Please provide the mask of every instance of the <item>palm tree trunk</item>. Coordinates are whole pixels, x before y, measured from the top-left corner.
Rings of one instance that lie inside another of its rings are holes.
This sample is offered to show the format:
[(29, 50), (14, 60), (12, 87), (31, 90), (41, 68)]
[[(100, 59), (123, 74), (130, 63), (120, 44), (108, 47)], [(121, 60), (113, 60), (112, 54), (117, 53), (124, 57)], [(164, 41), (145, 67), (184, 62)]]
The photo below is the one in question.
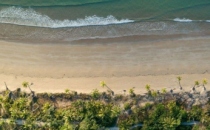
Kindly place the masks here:
[(106, 88), (110, 90), (113, 96), (114, 96), (114, 92), (106, 85), (105, 84)]
[(6, 82), (4, 82), (5, 84), (6, 90), (9, 90), (7, 86)]
[(32, 91), (30, 87), (30, 85), (28, 85), (28, 88), (30, 89), (31, 93)]
[(106, 85), (105, 85), (107, 88), (108, 89), (111, 91), (113, 91)]

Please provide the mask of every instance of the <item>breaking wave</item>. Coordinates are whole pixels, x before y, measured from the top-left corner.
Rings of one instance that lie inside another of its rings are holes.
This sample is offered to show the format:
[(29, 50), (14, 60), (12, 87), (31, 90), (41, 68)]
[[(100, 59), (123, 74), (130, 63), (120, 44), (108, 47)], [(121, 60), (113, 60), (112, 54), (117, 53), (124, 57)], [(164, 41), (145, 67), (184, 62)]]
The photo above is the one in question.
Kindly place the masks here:
[(192, 22), (194, 20), (183, 18), (184, 19), (176, 18), (175, 18), (174, 21), (179, 22)]
[(183, 18), (184, 19), (176, 18), (172, 21), (179, 22), (210, 22), (210, 20), (194, 20)]
[(37, 12), (32, 9), (26, 9), (15, 7), (11, 7), (3, 9), (0, 12), (0, 23), (6, 23), (18, 25), (31, 26), (41, 27), (54, 28), (73, 27), (87, 26), (94, 25), (101, 25), (118, 24), (134, 22), (133, 20), (125, 19), (117, 20), (114, 16), (110, 15), (106, 17), (99, 17), (95, 15), (91, 16), (87, 16), (83, 19), (69, 20), (68, 19), (64, 20), (54, 20), (52, 19), (48, 16)]

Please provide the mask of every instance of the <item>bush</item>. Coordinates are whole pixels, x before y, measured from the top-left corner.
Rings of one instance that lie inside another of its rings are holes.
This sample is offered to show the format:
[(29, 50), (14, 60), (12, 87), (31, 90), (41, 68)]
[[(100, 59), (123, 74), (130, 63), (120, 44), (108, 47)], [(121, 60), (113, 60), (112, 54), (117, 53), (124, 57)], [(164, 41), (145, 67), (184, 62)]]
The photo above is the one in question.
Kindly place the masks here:
[(127, 110), (131, 109), (131, 105), (129, 103), (125, 103), (124, 105), (124, 109)]
[(91, 97), (94, 99), (98, 99), (100, 96), (101, 95), (99, 91), (97, 90), (99, 89), (94, 89), (92, 93), (91, 92)]
[(123, 96), (120, 94), (116, 94), (118, 95), (115, 95), (114, 99), (115, 101), (122, 100)]
[(190, 111), (189, 115), (191, 119), (192, 120), (199, 121), (201, 119), (202, 111), (201, 107), (199, 106), (193, 106), (191, 111)]
[(122, 115), (118, 118), (120, 119), (118, 120), (117, 124), (120, 129), (121, 130), (129, 130), (135, 123), (134, 119), (130, 116), (126, 115)]
[(100, 128), (98, 124), (97, 125), (95, 120), (91, 120), (87, 118), (85, 118), (80, 124), (79, 130), (96, 130)]

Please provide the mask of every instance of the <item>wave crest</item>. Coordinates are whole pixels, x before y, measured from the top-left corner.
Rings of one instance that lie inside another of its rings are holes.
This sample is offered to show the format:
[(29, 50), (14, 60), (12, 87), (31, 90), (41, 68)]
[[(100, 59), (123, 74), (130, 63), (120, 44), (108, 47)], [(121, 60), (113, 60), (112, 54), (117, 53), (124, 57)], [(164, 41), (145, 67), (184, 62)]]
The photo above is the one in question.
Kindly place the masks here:
[(179, 22), (192, 22), (194, 20), (184, 18), (180, 19), (182, 18), (175, 18), (174, 21)]
[(106, 17), (99, 17), (95, 15), (91, 16), (87, 16), (83, 19), (71, 20), (65, 19), (67, 20), (54, 20), (47, 16), (48, 15), (43, 15), (37, 12), (32, 9), (26, 9), (14, 7), (8, 7), (10, 8), (2, 9), (0, 12), (0, 23), (6, 23), (20, 25), (30, 26), (43, 27), (53, 28), (72, 27), (88, 26), (93, 25), (100, 25), (119, 24), (133, 22), (135, 22), (133, 20), (125, 19), (117, 20), (114, 16), (110, 15)]

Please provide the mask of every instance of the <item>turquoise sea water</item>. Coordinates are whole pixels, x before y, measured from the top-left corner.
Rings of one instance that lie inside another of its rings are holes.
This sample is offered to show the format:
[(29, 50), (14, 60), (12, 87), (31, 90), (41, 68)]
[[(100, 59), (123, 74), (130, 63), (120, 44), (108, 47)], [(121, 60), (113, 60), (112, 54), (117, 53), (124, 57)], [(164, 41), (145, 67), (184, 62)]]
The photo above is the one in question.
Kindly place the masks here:
[[(78, 35), (81, 34), (82, 39), (84, 36), (84, 30), (83, 26), (107, 26), (105, 27), (93, 27), (88, 29), (90, 34), (84, 37), (90, 36), (97, 37), (109, 37), (108, 32), (112, 37), (114, 33), (120, 33), (120, 36), (136, 35), (143, 34), (147, 33), (148, 34), (158, 30), (164, 32), (170, 33), (169, 30), (177, 32), (196, 31), (196, 30), (203, 31), (203, 29), (209, 29), (210, 21), (210, 0), (138, 0), (17, 0), (0, 0), (0, 24), (19, 25), (26, 27), (61, 28), (68, 28), (81, 27), (81, 31), (78, 31)], [(113, 24), (119, 26), (108, 26)], [(95, 31), (99, 29), (101, 30), (101, 32)], [(102, 33), (105, 31), (106, 35)], [(94, 34), (97, 32), (98, 35)]]

